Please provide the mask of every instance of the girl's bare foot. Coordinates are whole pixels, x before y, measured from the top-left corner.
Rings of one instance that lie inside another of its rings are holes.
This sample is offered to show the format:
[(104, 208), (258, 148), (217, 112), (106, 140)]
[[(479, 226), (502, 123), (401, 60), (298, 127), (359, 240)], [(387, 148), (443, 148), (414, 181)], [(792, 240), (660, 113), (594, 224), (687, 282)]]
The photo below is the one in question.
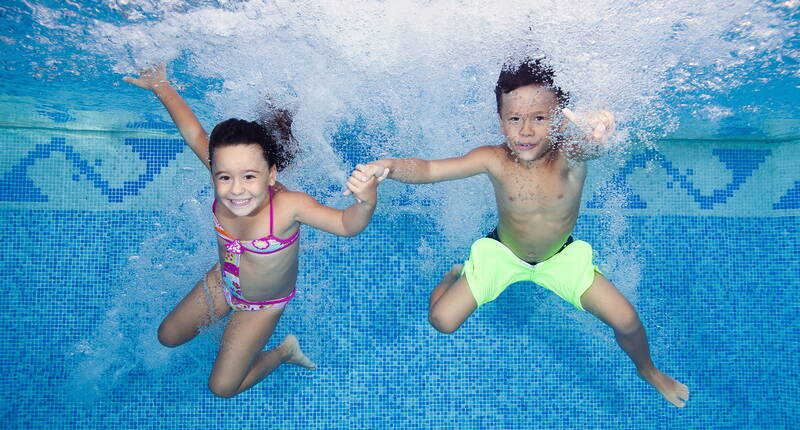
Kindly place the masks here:
[(301, 349), (297, 338), (293, 335), (289, 333), (278, 347), (282, 350), (287, 358), (284, 362), (294, 364), (309, 369), (314, 370), (317, 366), (305, 355)]

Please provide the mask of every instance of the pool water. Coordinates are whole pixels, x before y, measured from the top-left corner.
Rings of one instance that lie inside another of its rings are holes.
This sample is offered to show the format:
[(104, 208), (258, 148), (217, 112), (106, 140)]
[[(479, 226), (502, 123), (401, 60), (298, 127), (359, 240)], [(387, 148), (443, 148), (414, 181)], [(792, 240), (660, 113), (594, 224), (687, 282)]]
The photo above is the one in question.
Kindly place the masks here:
[[(656, 41), (655, 51), (675, 48), (662, 26), (704, 53), (679, 52), (670, 66), (650, 74), (640, 52), (620, 50), (634, 39), (597, 51), (617, 58), (579, 57), (594, 44), (578, 36), (574, 52), (548, 31), (526, 33), (526, 21), (546, 27), (532, 11), (506, 30), (487, 32), (486, 47), (445, 19), (438, 31), (431, 31), (439, 12), (469, 28), (502, 21), (502, 11), (459, 1), (459, 13), (437, 4), (418, 3), (418, 22), (398, 2), (356, 2), (365, 15), (341, 15), (328, 2), (179, 2), (115, 1), (100, 5), (12, 2), (1, 7), (8, 61), (0, 96), (0, 225), (5, 239), (0, 276), (7, 292), (0, 301), (0, 368), (5, 388), (0, 407), (3, 429), (206, 428), (268, 429), (485, 428), (684, 428), (689, 429), (794, 428), (800, 417), (800, 305), (796, 292), (800, 285), (800, 125), (796, 2), (732, 2), (731, 11), (695, 10), (676, 0), (671, 13), (649, 5), (655, 20), (621, 35)], [(482, 177), (432, 185), (381, 184), (377, 213), (364, 234), (344, 239), (306, 227), (302, 228), (298, 290), (268, 345), (274, 346), (289, 332), (297, 335), (306, 353), (320, 366), (315, 372), (284, 365), (255, 387), (231, 400), (214, 397), (206, 385), (223, 327), (219, 322), (179, 349), (163, 348), (154, 335), (162, 318), (214, 262), (216, 256), (210, 211), (213, 195), (205, 169), (183, 142), (156, 98), (118, 81), (137, 64), (152, 61), (159, 46), (180, 89), (207, 128), (226, 117), (252, 115), (259, 107), (249, 101), (265, 94), (292, 105), (303, 153), (280, 180), (332, 206), (344, 209), (352, 199), (341, 195), (343, 178), (356, 163), (388, 155), (434, 158), (459, 155), (480, 144), (499, 143), (491, 90), (502, 58), (478, 57), (501, 46), (513, 51), (531, 43), (564, 55), (556, 64), (584, 106), (599, 106), (606, 95), (620, 119), (619, 150), (592, 162), (574, 235), (594, 245), (596, 263), (634, 304), (646, 328), (655, 365), (690, 387), (688, 407), (677, 409), (641, 380), (605, 325), (534, 284), (515, 284), (495, 301), (480, 308), (454, 335), (439, 334), (427, 322), (428, 293), (452, 264), (465, 260), (471, 242), (495, 227), (496, 210), (488, 181)], [(586, 6), (606, 17), (595, 24), (605, 31), (634, 20), (637, 2), (616, 7)], [(448, 63), (432, 59), (436, 49), (415, 46), (428, 31), (435, 43), (451, 37), (478, 52), (445, 52)], [(278, 41), (265, 41), (263, 59), (252, 49), (256, 24), (283, 29)], [(193, 18), (215, 16), (215, 30), (188, 35)], [(628, 61), (617, 69), (581, 72), (581, 64), (609, 65), (620, 59)], [(713, 50), (726, 43), (753, 53), (744, 58)], [(362, 40), (348, 29), (359, 24), (375, 33)], [(243, 62), (224, 73), (234, 46)], [(332, 35), (334, 27), (356, 41), (349, 45)], [(492, 44), (525, 33), (526, 43)], [(319, 37), (295, 22), (319, 24)], [(580, 28), (563, 19), (554, 28)], [(600, 31), (598, 42), (618, 40)], [(740, 82), (723, 84), (733, 73)]]

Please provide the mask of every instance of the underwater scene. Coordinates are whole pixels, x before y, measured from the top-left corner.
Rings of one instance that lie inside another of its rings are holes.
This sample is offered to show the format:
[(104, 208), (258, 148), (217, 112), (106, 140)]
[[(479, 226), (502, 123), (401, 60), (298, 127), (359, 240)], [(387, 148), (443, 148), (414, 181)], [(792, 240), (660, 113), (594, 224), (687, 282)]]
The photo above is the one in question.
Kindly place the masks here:
[[(800, 1), (576, 0), (345, 0), (7, 0), (0, 3), (3, 78), (0, 82), (0, 220), (6, 243), (0, 251), (7, 294), (0, 298), (0, 371), (6, 388), (0, 401), (0, 427), (11, 429), (614, 429), (790, 429), (800, 421), (800, 107)], [(229, 117), (256, 120), (277, 108), (291, 113), (296, 155), (277, 181), (340, 211), (357, 202), (345, 186), (356, 166), (387, 158), (447, 159), (506, 141), (494, 91), (502, 68), (532, 58), (545, 58), (554, 75), (553, 84), (569, 92), (569, 108), (581, 115), (598, 110), (613, 111), (615, 126), (598, 158), (589, 160), (573, 237), (591, 244), (594, 264), (634, 307), (646, 333), (652, 362), (691, 391), (686, 406), (678, 409), (643, 379), (608, 325), (535, 282), (517, 282), (477, 310), (453, 333), (443, 333), (429, 322), (430, 294), (452, 266), (467, 261), (473, 243), (499, 226), (498, 200), (486, 174), (446, 182), (411, 184), (389, 179), (379, 183), (374, 215), (361, 234), (345, 238), (305, 224), (300, 230), (296, 289), (266, 345), (269, 350), (293, 333), (316, 369), (283, 364), (251, 388), (229, 399), (210, 391), (209, 380), (230, 316), (203, 326), (196, 338), (174, 349), (164, 346), (157, 335), (163, 319), (220, 258), (212, 208), (217, 183), (189, 146), (157, 96), (123, 80), (165, 63), (169, 85), (184, 99), (207, 132)]]

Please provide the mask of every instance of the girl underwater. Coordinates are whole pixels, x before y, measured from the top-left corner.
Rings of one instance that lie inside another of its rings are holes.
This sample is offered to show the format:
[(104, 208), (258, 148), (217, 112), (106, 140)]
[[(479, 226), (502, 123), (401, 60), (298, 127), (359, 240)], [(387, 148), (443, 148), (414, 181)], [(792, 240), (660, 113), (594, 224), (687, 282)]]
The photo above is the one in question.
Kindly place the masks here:
[(342, 211), (322, 205), (305, 193), (289, 190), (276, 179), (278, 173), (292, 161), (291, 117), (284, 111), (276, 111), (265, 121), (269, 129), (257, 123), (238, 119), (229, 119), (216, 125), (209, 137), (193, 112), (167, 80), (166, 67), (162, 65), (145, 71), (138, 78), (124, 77), (125, 81), (154, 93), (166, 108), (185, 141), (210, 171), (215, 197), (211, 210), (217, 236), (219, 260), (165, 318), (158, 329), (158, 339), (166, 347), (176, 347), (193, 339), (202, 328), (231, 313), (208, 381), (209, 389), (219, 397), (232, 397), (252, 387), (283, 363), (289, 363), (315, 370), (316, 365), (303, 353), (295, 336), (290, 334), (274, 349), (263, 351), (287, 304), (294, 297), (297, 278), (300, 224), (305, 224), (341, 236), (354, 236), (365, 230), (376, 206), (378, 177), (366, 182), (351, 177), (346, 186), (358, 201)]

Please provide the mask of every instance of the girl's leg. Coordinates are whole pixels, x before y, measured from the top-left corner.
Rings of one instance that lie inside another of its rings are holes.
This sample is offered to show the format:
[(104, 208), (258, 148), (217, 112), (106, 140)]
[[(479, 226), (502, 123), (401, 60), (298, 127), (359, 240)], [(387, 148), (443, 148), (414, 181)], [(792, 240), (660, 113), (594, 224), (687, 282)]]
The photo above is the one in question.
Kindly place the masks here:
[(280, 365), (287, 362), (312, 369), (316, 367), (302, 352), (294, 335), (288, 335), (278, 347), (268, 351), (262, 351), (282, 314), (283, 309), (269, 309), (257, 311), (237, 311), (232, 314), (223, 335), (221, 345), (209, 379), (209, 389), (219, 397), (232, 397), (252, 387)]
[(648, 342), (645, 330), (634, 308), (622, 294), (602, 275), (596, 274), (592, 285), (581, 297), (582, 306), (612, 328), (618, 344), (632, 360), (636, 366), (639, 375), (658, 390), (667, 400), (679, 407), (684, 407), (689, 394), (688, 389), (685, 385), (662, 373), (654, 366), (650, 354)]
[(173, 310), (163, 320), (158, 330), (158, 339), (164, 346), (175, 347), (183, 344), (194, 338), (198, 334), (200, 329), (225, 316), (230, 310), (223, 293), (220, 284), (221, 280), (218, 265), (214, 265), (206, 274)]
[(429, 304), (429, 312), (428, 316), (430, 324), (439, 331), (443, 333), (451, 333), (457, 330), (470, 315), (477, 309), (477, 304), (464, 276), (460, 276), (461, 265), (455, 265), (444, 277), (431, 293)]

